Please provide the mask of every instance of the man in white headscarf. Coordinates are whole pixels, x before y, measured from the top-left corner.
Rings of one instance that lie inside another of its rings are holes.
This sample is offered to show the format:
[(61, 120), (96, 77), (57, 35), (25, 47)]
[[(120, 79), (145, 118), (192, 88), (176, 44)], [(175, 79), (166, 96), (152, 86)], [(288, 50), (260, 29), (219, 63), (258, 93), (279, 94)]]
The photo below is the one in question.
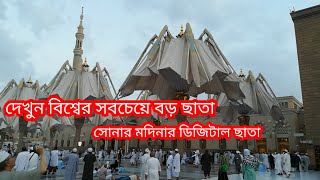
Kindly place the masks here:
[(141, 179), (140, 177), (141, 180), (145, 180), (145, 176), (147, 168), (146, 165), (147, 162), (150, 158), (150, 150), (147, 148), (146, 147), (144, 155), (141, 157), (141, 166), (140, 175)]
[(180, 161), (180, 155), (178, 149), (175, 149), (175, 154), (173, 160), (172, 176), (172, 177), (176, 177), (177, 180), (179, 179), (180, 167), (181, 162)]
[(135, 149), (133, 149), (132, 154), (130, 160), (130, 164), (133, 166), (137, 165), (136, 164), (136, 154)]
[(195, 157), (194, 165), (197, 167), (198, 167), (200, 163), (199, 154), (200, 154), (199, 150), (196, 150), (194, 157)]
[(93, 153), (93, 149), (92, 148), (88, 148), (88, 154), (86, 154), (83, 160), (84, 162), (83, 176), (82, 179), (85, 180), (93, 180), (93, 174), (94, 166), (94, 162), (96, 162), (96, 157)]
[(288, 154), (288, 150), (284, 150), (283, 161), (282, 160), (283, 166), (283, 172), (287, 175), (285, 176), (290, 177), (291, 163), (291, 158), (289, 152)]
[(78, 172), (79, 158), (78, 153), (77, 155), (77, 150), (75, 147), (70, 154), (67, 154), (63, 160), (67, 165), (66, 165), (65, 169), (64, 180), (76, 180), (76, 173)]
[(169, 151), (169, 155), (166, 163), (167, 173), (167, 179), (170, 180), (171, 180), (172, 176), (173, 158), (173, 153), (174, 155), (173, 151)]
[(39, 180), (41, 176), (44, 172), (46, 172), (47, 167), (46, 166), (46, 159), (45, 155), (44, 150), (41, 146), (37, 150), (41, 158), (40, 159), (40, 170), (36, 169), (28, 171), (22, 171), (16, 172), (18, 171), (12, 171), (12, 170), (15, 165), (15, 158), (5, 151), (0, 150), (0, 179), (3, 180), (20, 180), (24, 179), (29, 180)]

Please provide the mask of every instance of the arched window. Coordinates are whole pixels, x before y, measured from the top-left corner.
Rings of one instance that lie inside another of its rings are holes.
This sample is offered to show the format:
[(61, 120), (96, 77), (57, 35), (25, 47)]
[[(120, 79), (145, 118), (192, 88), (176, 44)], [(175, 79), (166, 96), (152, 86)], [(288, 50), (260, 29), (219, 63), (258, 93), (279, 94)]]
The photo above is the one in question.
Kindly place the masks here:
[(161, 148), (164, 148), (164, 145), (165, 141), (163, 140), (161, 140)]
[(177, 148), (177, 140), (173, 140), (172, 143), (172, 147), (173, 149)]
[(224, 138), (219, 140), (219, 145), (220, 149), (225, 150), (226, 148), (226, 139)]
[(202, 149), (206, 149), (206, 140), (204, 139), (200, 139), (200, 148)]
[(61, 147), (64, 147), (64, 140), (61, 140)]
[(281, 123), (277, 124), (276, 128), (277, 134), (288, 134), (288, 129), (286, 125), (284, 124), (279, 124)]
[(184, 144), (185, 148), (190, 149), (191, 147), (191, 140), (184, 140)]

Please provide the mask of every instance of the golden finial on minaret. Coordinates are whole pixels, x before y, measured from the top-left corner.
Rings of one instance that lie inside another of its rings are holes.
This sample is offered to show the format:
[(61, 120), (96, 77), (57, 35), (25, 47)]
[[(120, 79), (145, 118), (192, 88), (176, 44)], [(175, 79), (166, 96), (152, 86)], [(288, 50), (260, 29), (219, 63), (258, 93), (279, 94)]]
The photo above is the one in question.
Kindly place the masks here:
[(28, 81), (25, 83), (32, 84), (33, 83), (31, 77), (32, 76), (30, 76)]
[(184, 34), (183, 24), (182, 26), (181, 24), (180, 33), (176, 36), (178, 37), (182, 37)]
[(245, 77), (245, 74), (244, 76), (243, 71), (241, 67), (239, 77)]
[(85, 58), (85, 60), (83, 64), (83, 67), (89, 67), (89, 65), (87, 63), (87, 58)]
[(83, 19), (83, 9), (84, 7), (82, 5), (82, 10), (80, 18), (81, 22)]

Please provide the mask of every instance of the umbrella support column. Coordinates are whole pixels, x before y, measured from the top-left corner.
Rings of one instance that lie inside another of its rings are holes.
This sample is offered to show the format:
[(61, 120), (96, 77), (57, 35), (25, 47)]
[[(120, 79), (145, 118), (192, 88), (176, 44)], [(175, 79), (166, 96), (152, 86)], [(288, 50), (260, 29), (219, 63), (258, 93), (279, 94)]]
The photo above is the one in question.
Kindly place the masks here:
[(27, 126), (28, 122), (24, 120), (24, 118), (23, 117), (19, 117), (19, 138), (18, 143), (17, 152), (21, 152), (22, 148), (25, 144), (23, 140), (23, 137), (25, 137), (27, 133)]
[[(159, 149), (160, 149), (159, 139), (156, 139), (152, 142), (154, 142), (154, 147), (153, 148), (158, 150)], [(153, 122), (155, 126), (161, 126), (161, 121), (160, 120), (156, 120)]]
[[(238, 117), (240, 127), (241, 126), (249, 126), (250, 120), (250, 116), (247, 115), (247, 114), (243, 114)], [(248, 149), (248, 140), (245, 140), (241, 142), (243, 143), (242, 146), (241, 150), (243, 151), (244, 149)]]
[(81, 130), (84, 124), (84, 122), (85, 118), (75, 118), (75, 122), (74, 123), (76, 130), (75, 136), (74, 147), (77, 147), (78, 146), (78, 142), (80, 141)]
[(118, 150), (118, 146), (119, 142), (118, 140), (115, 140), (115, 145), (114, 150), (117, 151)]
[(50, 150), (53, 150), (53, 139), (57, 131), (57, 129), (55, 128), (51, 128), (50, 131), (50, 142), (49, 146)]
[[(187, 93), (183, 92), (177, 92), (175, 96), (175, 100), (189, 100), (190, 96)], [(180, 154), (183, 154), (184, 152), (184, 140), (177, 140), (177, 147), (176, 147), (179, 151)], [(176, 115), (176, 119), (178, 123), (178, 124), (182, 122), (187, 122), (187, 117), (183, 115), (182, 116), (180, 112), (179, 112), (177, 116)], [(173, 148), (175, 148), (174, 146)]]
[(5, 138), (5, 132), (1, 132), (0, 134), (1, 136), (1, 140), (0, 147), (4, 147), (3, 146)]
[(104, 145), (104, 150), (107, 150), (108, 148), (108, 140), (105, 140)]

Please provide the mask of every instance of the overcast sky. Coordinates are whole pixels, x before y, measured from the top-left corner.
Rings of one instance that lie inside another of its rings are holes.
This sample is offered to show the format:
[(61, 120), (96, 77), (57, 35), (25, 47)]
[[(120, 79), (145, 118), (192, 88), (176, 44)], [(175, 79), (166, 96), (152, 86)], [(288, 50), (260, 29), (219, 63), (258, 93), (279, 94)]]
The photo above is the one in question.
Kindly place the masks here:
[(256, 76), (262, 72), (278, 97), (292, 95), (301, 100), (301, 90), (293, 22), (289, 13), (293, 7), (297, 10), (320, 4), (320, 0), (275, 0), (271, 1), (245, 0), (238, 1), (234, 0), (153, 0), (116, 0), (112, 1), (102, 0), (83, 1), (79, 0), (0, 0), (0, 64), (2, 68), (0, 72), (0, 87), (2, 88), (12, 79), (19, 81), (23, 78), (27, 79), (31, 75), (33, 80), (39, 80), (41, 84), (48, 83), (54, 76), (66, 60), (72, 60), (75, 37), (82, 5), (84, 5), (84, 25), (85, 29), (84, 50), (84, 57), (87, 57), (89, 65), (93, 66), (97, 61), (108, 69), (116, 88), (119, 88), (152, 36), (159, 33), (164, 25), (168, 25), (170, 32), (175, 35), (179, 33), (180, 25), (190, 23), (197, 38), (206, 27), (212, 33), (220, 48), (230, 62), (236, 70), (243, 68), (245, 72), (252, 70)]

